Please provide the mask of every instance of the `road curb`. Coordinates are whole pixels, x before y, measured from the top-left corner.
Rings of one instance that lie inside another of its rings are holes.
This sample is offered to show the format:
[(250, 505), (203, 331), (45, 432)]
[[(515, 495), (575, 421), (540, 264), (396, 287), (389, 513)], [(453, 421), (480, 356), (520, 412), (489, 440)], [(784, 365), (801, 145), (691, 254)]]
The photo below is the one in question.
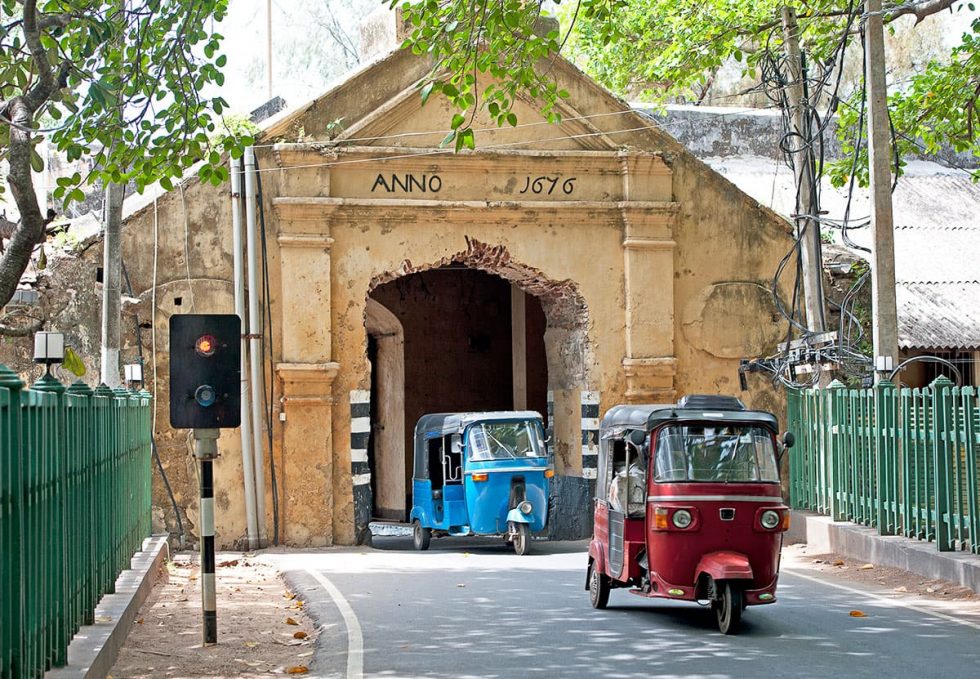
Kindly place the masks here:
[(45, 672), (45, 679), (101, 679), (107, 676), (116, 659), (137, 614), (159, 577), (162, 565), (169, 555), (166, 535), (148, 537), (143, 541), (142, 550), (132, 557), (131, 568), (122, 572), (116, 581), (114, 594), (107, 594), (100, 601), (95, 611), (96, 623), (84, 626), (77, 632), (68, 648), (68, 665)]
[(968, 552), (939, 552), (934, 543), (897, 536), (882, 536), (874, 529), (847, 522), (835, 522), (830, 517), (797, 510), (791, 510), (791, 528), (786, 537), (785, 544), (805, 543), (816, 553), (835, 553), (857, 560), (884, 566), (899, 568), (922, 576), (929, 579), (943, 579), (980, 593), (980, 557)]

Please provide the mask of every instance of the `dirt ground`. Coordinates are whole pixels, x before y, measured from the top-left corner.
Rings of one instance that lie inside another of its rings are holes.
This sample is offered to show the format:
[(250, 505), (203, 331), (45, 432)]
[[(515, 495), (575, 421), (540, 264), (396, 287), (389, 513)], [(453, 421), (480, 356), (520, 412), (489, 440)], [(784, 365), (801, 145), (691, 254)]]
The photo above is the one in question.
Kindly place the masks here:
[(243, 554), (221, 553), (216, 558), (218, 625), (218, 646), (202, 647), (201, 608), (198, 553), (177, 553), (173, 561), (165, 565), (166, 572), (142, 607), (116, 662), (109, 675), (112, 679), (147, 677), (258, 677), (307, 674), (317, 630), (302, 608), (302, 601), (287, 589), (274, 567)]
[(784, 564), (788, 566), (792, 562), (794, 566), (801, 567), (820, 572), (851, 583), (861, 583), (900, 593), (904, 593), (926, 600), (951, 601), (975, 601), (980, 605), (980, 596), (969, 588), (960, 586), (944, 580), (931, 580), (903, 570), (856, 561), (834, 554), (822, 554), (813, 552), (804, 544), (796, 544), (783, 547)]

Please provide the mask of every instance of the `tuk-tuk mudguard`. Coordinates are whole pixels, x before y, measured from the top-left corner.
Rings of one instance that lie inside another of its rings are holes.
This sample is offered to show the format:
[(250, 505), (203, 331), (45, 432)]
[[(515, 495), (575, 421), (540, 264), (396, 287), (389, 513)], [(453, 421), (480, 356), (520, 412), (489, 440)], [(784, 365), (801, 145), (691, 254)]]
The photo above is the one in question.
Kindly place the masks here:
[(521, 513), (519, 509), (516, 508), (509, 510), (506, 518), (507, 522), (520, 523), (534, 523), (534, 513), (524, 515), (526, 514)]
[(740, 553), (728, 551), (717, 551), (704, 555), (699, 561), (696, 571), (696, 579), (700, 579), (702, 574), (706, 574), (716, 581), (727, 580), (752, 580), (754, 576), (752, 568), (747, 556)]

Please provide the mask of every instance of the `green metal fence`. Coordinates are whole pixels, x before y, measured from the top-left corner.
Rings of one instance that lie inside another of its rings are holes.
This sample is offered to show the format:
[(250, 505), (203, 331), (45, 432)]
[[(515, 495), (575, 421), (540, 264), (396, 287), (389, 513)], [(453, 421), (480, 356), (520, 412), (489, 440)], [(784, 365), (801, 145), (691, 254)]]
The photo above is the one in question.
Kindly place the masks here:
[(878, 529), (882, 535), (899, 535), (936, 542), (939, 551), (968, 550), (980, 555), (980, 490), (977, 483), (980, 476), (980, 408), (975, 387), (958, 388), (942, 376), (925, 389), (898, 389), (887, 381), (868, 389), (849, 389), (836, 381), (824, 389), (790, 390), (788, 403), (790, 428), (797, 433), (797, 444), (790, 452), (790, 502), (794, 508), (810, 510)]
[(51, 376), (42, 377), (29, 390), (7, 367), (0, 365), (0, 675), (3, 679), (40, 678), (47, 669), (65, 664), (68, 644), (81, 625), (95, 622), (95, 606), (104, 594), (113, 592), (116, 578), (126, 568), (150, 531), (150, 452), (151, 406), (149, 393), (109, 389), (103, 385), (94, 390), (79, 382), (67, 389)]

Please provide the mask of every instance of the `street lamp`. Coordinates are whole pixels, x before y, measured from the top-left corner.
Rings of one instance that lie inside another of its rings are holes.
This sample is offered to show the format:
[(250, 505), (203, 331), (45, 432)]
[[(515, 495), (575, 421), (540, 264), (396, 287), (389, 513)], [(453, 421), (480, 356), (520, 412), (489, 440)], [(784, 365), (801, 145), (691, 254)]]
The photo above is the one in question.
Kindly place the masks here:
[(130, 384), (130, 388), (134, 389), (138, 386), (142, 386), (143, 378), (143, 368), (142, 364), (136, 363), (134, 364), (128, 364), (124, 366), (124, 373), (126, 382)]
[(36, 332), (34, 340), (34, 362), (45, 364), (47, 372), (50, 376), (51, 364), (61, 364), (64, 360), (65, 350), (63, 333), (51, 332)]

